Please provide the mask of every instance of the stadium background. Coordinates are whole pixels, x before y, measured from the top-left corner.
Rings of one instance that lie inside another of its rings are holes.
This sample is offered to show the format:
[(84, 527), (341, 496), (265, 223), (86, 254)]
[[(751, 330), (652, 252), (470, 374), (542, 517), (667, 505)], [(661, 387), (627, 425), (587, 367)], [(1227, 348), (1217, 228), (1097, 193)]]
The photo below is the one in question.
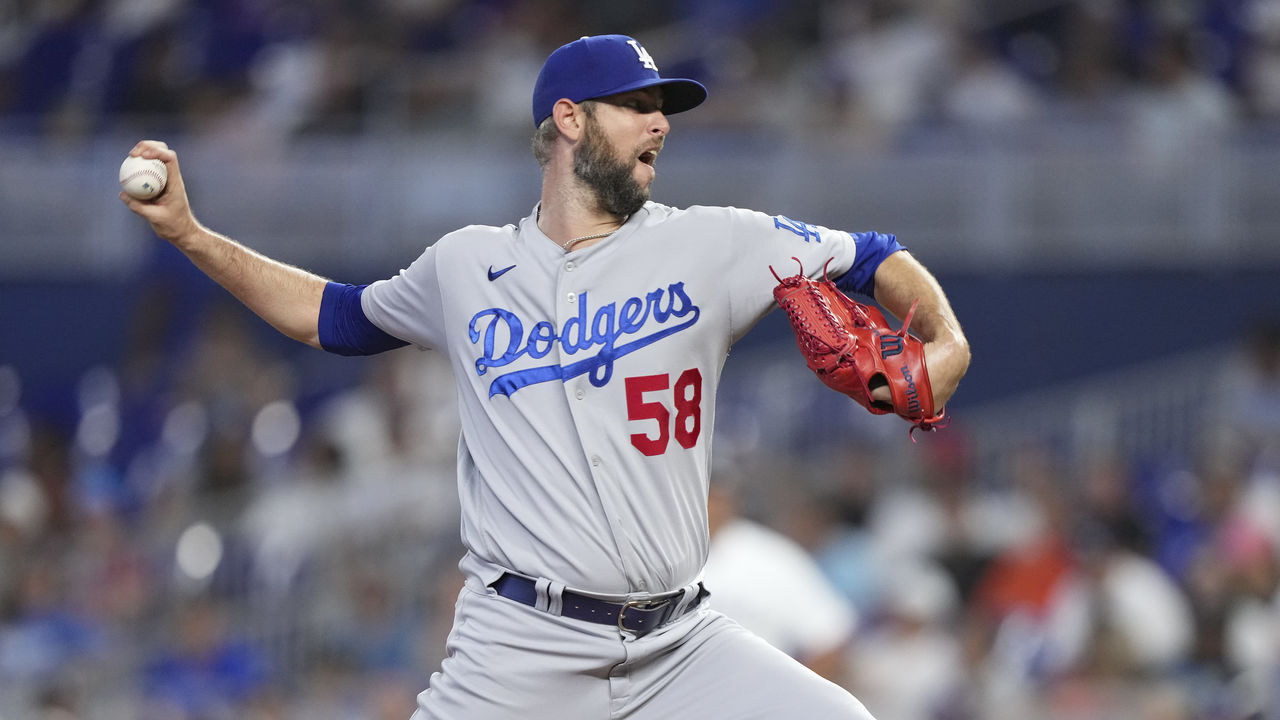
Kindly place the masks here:
[[(347, 282), (365, 283), (396, 271), (442, 233), (464, 224), (514, 222), (536, 202), (537, 169), (528, 152), (528, 89), (546, 52), (584, 33), (625, 32), (641, 38), (666, 73), (697, 77), (713, 91), (704, 108), (676, 118), (654, 197), (669, 204), (736, 204), (831, 226), (894, 232), (940, 276), (973, 343), (973, 367), (952, 404), (953, 426), (910, 444), (900, 422), (856, 412), (806, 374), (777, 316), (739, 345), (728, 365), (715, 443), (722, 468), (745, 491), (749, 514), (801, 541), (859, 613), (843, 681), (886, 718), (1280, 718), (1280, 272), (1280, 3), (1273, 0), (936, 0), (466, 1), (44, 0), (0, 5), (0, 717), (404, 717), (438, 661), (458, 581), (450, 389), (432, 355), (407, 349), (366, 361), (332, 357), (281, 341), (161, 243), (115, 199), (118, 162), (138, 138), (163, 138), (180, 151), (195, 212), (208, 224), (269, 254)], [(947, 578), (931, 613), (906, 623), (896, 602), (914, 593), (905, 565)], [(884, 666), (935, 669), (901, 685), (882, 680)]]

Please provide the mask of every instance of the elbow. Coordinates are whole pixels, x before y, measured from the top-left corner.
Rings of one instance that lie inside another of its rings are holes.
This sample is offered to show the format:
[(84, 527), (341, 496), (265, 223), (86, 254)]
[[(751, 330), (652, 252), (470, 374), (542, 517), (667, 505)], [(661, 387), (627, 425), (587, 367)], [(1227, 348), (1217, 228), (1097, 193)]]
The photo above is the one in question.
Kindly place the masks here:
[(966, 337), (962, 335), (958, 339), (956, 351), (958, 358), (959, 367), (958, 372), (961, 377), (966, 373), (970, 365), (972, 356), (970, 345)]
[(954, 388), (964, 376), (969, 368), (972, 356), (971, 349), (968, 341), (963, 334), (959, 334), (949, 343), (950, 347), (948, 353), (949, 359), (948, 366), (950, 377), (950, 385)]
[(928, 354), (926, 360), (935, 401), (934, 408), (943, 408), (956, 391), (961, 380), (968, 370), (971, 360), (971, 350), (968, 342), (963, 335), (958, 333), (946, 341), (937, 343), (932, 352)]

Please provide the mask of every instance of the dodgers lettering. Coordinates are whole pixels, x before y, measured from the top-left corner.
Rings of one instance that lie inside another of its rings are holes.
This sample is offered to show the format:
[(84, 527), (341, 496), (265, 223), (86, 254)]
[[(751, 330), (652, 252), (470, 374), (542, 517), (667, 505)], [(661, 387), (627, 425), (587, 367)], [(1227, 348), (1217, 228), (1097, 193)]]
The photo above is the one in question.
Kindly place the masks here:
[(901, 372), (906, 381), (907, 385), (906, 396), (908, 400), (907, 410), (915, 412), (920, 411), (920, 407), (918, 391), (908, 366), (905, 365), (901, 367)]
[[(490, 387), (490, 397), (497, 394), (510, 395), (523, 386), (557, 379), (566, 380), (587, 372), (592, 384), (600, 388), (611, 380), (614, 360), (691, 326), (699, 319), (700, 309), (686, 294), (682, 281), (649, 292), (643, 297), (629, 297), (619, 308), (616, 302), (605, 304), (591, 314), (588, 308), (588, 292), (578, 295), (578, 311), (557, 333), (552, 322), (545, 320), (533, 322), (526, 335), (526, 324), (515, 312), (502, 308), (490, 308), (476, 313), (469, 323), (469, 336), (472, 344), (481, 344), (482, 354), (475, 362), (477, 375), (485, 375), (490, 369), (507, 366), (525, 356), (535, 359), (546, 357), (558, 341), (563, 355), (574, 355), (598, 346), (599, 350), (595, 355), (567, 365), (549, 365), (518, 370), (496, 377)], [(625, 336), (640, 335), (644, 329), (653, 324), (662, 325), (651, 333), (619, 345), (618, 341)], [(673, 325), (667, 321), (692, 316), (683, 322)]]

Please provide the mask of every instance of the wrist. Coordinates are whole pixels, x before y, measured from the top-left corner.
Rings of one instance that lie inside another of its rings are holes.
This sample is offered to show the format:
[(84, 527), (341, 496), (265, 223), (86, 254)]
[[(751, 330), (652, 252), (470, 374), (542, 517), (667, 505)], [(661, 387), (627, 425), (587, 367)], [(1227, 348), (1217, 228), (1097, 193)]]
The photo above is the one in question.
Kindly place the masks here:
[(183, 227), (176, 229), (164, 238), (178, 249), (186, 253), (198, 250), (202, 244), (206, 243), (211, 235), (209, 231), (192, 218), (189, 222), (185, 223)]

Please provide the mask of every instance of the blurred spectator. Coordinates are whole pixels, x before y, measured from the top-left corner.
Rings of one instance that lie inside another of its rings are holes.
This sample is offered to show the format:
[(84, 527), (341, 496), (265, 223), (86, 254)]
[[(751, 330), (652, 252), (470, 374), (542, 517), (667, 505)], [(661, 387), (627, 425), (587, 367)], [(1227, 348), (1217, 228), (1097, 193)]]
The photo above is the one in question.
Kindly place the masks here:
[(1061, 49), (1063, 53), (1054, 110), (1065, 118), (1111, 118), (1118, 110), (1118, 104), (1128, 81), (1122, 71), (1121, 56), (1124, 50), (1120, 29), (1122, 10), (1119, 3), (1107, 2), (1077, 3), (1070, 6), (1062, 31)]
[(849, 676), (844, 682), (876, 717), (900, 720), (934, 720), (965, 716), (961, 706), (967, 675), (954, 624), (960, 604), (954, 583), (945, 571), (928, 562), (898, 564), (888, 571), (882, 619), (859, 634), (849, 648)]
[(280, 358), (271, 356), (254, 340), (253, 333), (257, 322), (232, 301), (220, 301), (210, 304), (196, 324), (199, 333), (185, 350), (176, 385), (177, 401), (195, 400), (207, 406), (212, 429), (217, 431), (248, 427), (255, 413), (273, 400), (292, 397), (294, 393), (294, 369)]
[(1069, 503), (1056, 459), (1044, 448), (1032, 446), (1010, 452), (1010, 481), (1032, 501), (1030, 523), (1032, 531), (997, 554), (980, 575), (968, 608), (975, 643), (980, 644), (987, 681), (995, 684), (984, 689), (994, 703), (1007, 702), (1014, 711), (1033, 694), (1040, 683), (1068, 669), (1080, 652), (1082, 617), (1067, 593), (1079, 563), (1070, 541)]
[(73, 447), (70, 439), (63, 430), (50, 423), (40, 422), (32, 426), (26, 471), (39, 489), (38, 497), (31, 497), (30, 513), (25, 520), (36, 533), (32, 543), (66, 534), (72, 527), (79, 513), (74, 483)]
[(318, 412), (317, 425), (348, 461), (347, 466), (362, 469), (361, 482), (381, 480), (383, 475), (402, 477), (409, 468), (447, 463), (451, 470), (460, 430), (456, 415), (457, 400), (450, 385), (451, 368), (438, 352), (404, 349), (371, 357), (358, 383), (334, 395)]
[(322, 625), (331, 629), (331, 635), (327, 640), (340, 655), (349, 660), (357, 671), (364, 675), (389, 677), (414, 671), (420, 661), (418, 650), (422, 617), (412, 604), (404, 601), (404, 596), (384, 572), (371, 568), (349, 568), (340, 613)]
[[(339, 452), (348, 489), (346, 516), (366, 530), (388, 526), (414, 528), (425, 535), (457, 541), (455, 529), (459, 520), (456, 484), (455, 452), (461, 430), (448, 362), (437, 352), (406, 348), (369, 358), (359, 382), (332, 395), (316, 410), (314, 420), (317, 432)], [(381, 517), (383, 524), (369, 521)]]
[(200, 78), (189, 65), (191, 50), (179, 16), (181, 1), (133, 2), (126, 0), (108, 4), (104, 11), (104, 34), (111, 47), (101, 94), (102, 113), (108, 118), (123, 118), (129, 121), (154, 122), (159, 119), (182, 119), (190, 91)]
[(1074, 662), (1088, 666), (1089, 671), (1111, 678), (1151, 677), (1166, 674), (1179, 667), (1189, 657), (1195, 628), (1190, 605), (1185, 595), (1162, 568), (1100, 528), (1090, 539), (1079, 542), (1082, 570), (1066, 591), (1068, 603), (1075, 602), (1083, 615), (1087, 636), (1080, 639), (1081, 654)]
[[(872, 536), (884, 575), (900, 564), (935, 563), (949, 572), (963, 603), (971, 603), (979, 585), (987, 580), (992, 562), (1010, 549), (1032, 541), (1044, 524), (1044, 512), (1028, 485), (1016, 484), (1012, 489), (995, 482), (980, 482), (975, 474), (966, 430), (959, 424), (929, 441), (916, 455), (920, 462), (914, 473), (899, 465), (899, 476), (885, 482), (877, 491), (869, 515)], [(1013, 450), (1011, 463), (1023, 456)], [(1043, 482), (1052, 488), (1052, 479)]]
[(167, 641), (145, 665), (145, 684), (146, 709), (142, 717), (192, 718), (244, 717), (271, 678), (266, 658), (246, 643), (234, 638), (227, 629), (226, 607), (207, 597), (193, 598), (176, 608)]
[(1150, 555), (1153, 550), (1153, 532), (1149, 525), (1150, 517), (1138, 512), (1139, 500), (1135, 491), (1134, 473), (1128, 463), (1115, 453), (1097, 451), (1093, 457), (1077, 460), (1080, 510), (1084, 522), (1114, 543), (1145, 555)]
[(1198, 482), (1200, 512), (1195, 514), (1195, 523), (1184, 523), (1171, 539), (1183, 548), (1182, 579), (1195, 620), (1191, 677), (1199, 688), (1198, 701), (1210, 711), (1221, 707), (1233, 717), (1242, 717), (1280, 707), (1275, 681), (1280, 668), (1280, 616), (1277, 601), (1276, 541), (1269, 520), (1274, 504), (1266, 499), (1272, 480), (1268, 475), (1250, 475), (1242, 457), (1216, 452), (1205, 457), (1197, 474), (1183, 474)]
[(88, 518), (77, 534), (74, 552), (64, 570), (75, 580), (77, 593), (83, 595), (87, 613), (106, 628), (119, 633), (139, 632), (155, 611), (159, 594), (156, 562), (129, 535), (130, 529), (116, 514), (102, 513)]
[(313, 10), (309, 18), (302, 9), (294, 9), (291, 14), (304, 16), (296, 21), (300, 28), (285, 35), (255, 56), (249, 75), (253, 98), (245, 122), (267, 137), (285, 141), (294, 134), (317, 133), (355, 133), (367, 129), (366, 120), (372, 111), (380, 73), (391, 72), (387, 65), (391, 59), (385, 49), (379, 50), (371, 16), (364, 11), (352, 11), (336, 6), (328, 11)]
[(1203, 72), (1198, 68), (1190, 30), (1170, 27), (1159, 32), (1141, 59), (1142, 83), (1134, 93), (1128, 112), (1134, 146), (1143, 152), (1152, 172), (1158, 175), (1200, 152), (1214, 149), (1238, 120), (1238, 102), (1228, 87), (1218, 78)]
[(0, 364), (0, 472), (4, 471), (25, 463), (29, 451), (30, 431), (30, 421), (22, 404), (22, 379), (17, 369), (11, 365)]
[(13, 44), (14, 50), (0, 54), (0, 59), (9, 62), (12, 92), (7, 99), (9, 112), (29, 123), (29, 128), (41, 131), (57, 131), (61, 122), (75, 123), (74, 116), (83, 110), (72, 103), (80, 64), (84, 59), (82, 51), (92, 35), (96, 24), (94, 3), (84, 0), (72, 0), (65, 2), (37, 3), (25, 12), (16, 10), (21, 15), (6, 38)]
[(83, 703), (79, 702), (74, 691), (64, 687), (54, 685), (43, 689), (36, 700), (36, 709), (41, 720), (76, 720), (86, 716), (80, 711), (80, 707)]
[(1039, 114), (1041, 105), (1037, 89), (1021, 76), (998, 55), (998, 50), (989, 38), (979, 33), (969, 33), (957, 38), (954, 50), (954, 74), (940, 91), (942, 116), (946, 120), (969, 127), (1002, 129), (1034, 118)]
[(231, 527), (252, 500), (259, 486), (288, 471), (290, 455), (301, 433), (300, 420), (294, 401), (296, 367), (253, 344), (247, 316), (235, 305), (216, 303), (209, 306), (195, 336), (178, 357), (173, 385), (165, 399), (170, 411), (164, 425), (173, 420), (188, 426), (177, 433), (192, 435), (179, 443), (191, 448), (191, 463), (185, 474), (169, 480), (191, 485), (178, 490), (198, 501), (198, 514), (218, 527)]
[(1217, 379), (1216, 405), (1207, 419), (1206, 428), (1207, 439), (1214, 448), (1229, 452), (1242, 452), (1247, 456), (1249, 464), (1274, 471), (1280, 471), (1280, 321), (1272, 317), (1255, 321), (1247, 333), (1240, 362), (1225, 366)]
[(0, 607), (0, 678), (44, 684), (56, 682), (71, 668), (83, 665), (108, 649), (103, 630), (77, 604), (89, 598), (72, 594), (70, 584), (61, 574), (61, 566), (51, 560), (58, 555), (47, 552), (31, 552), (18, 570), (18, 581), (11, 597), (0, 599), (7, 607)]
[[(0, 540), (16, 547), (39, 536), (42, 532), (48, 511), (48, 502), (36, 478), (23, 467), (14, 467), (0, 474)], [(0, 580), (0, 588), (13, 576), (6, 573), (0, 575), (7, 580)]]
[(1247, 4), (1245, 11), (1251, 42), (1249, 46), (1249, 58), (1245, 65), (1243, 84), (1249, 108), (1258, 115), (1271, 118), (1280, 117), (1280, 3), (1275, 0), (1257, 0)]
[(831, 66), (838, 83), (848, 88), (845, 122), (857, 135), (870, 139), (873, 147), (893, 141), (898, 134), (929, 114), (931, 98), (940, 88), (952, 42), (950, 19), (936, 9), (924, 9), (904, 0), (874, 0), (856, 6), (848, 5), (837, 25), (844, 34), (831, 39)]
[[(568, 2), (534, 2), (527, 0), (517, 1), (497, 4), (489, 9), (494, 15), (494, 21), (485, 34), (477, 39), (476, 75), (480, 79), (475, 87), (477, 120), (485, 127), (525, 129), (529, 109), (527, 99), (529, 78), (536, 77), (547, 52), (572, 39), (563, 36), (563, 29), (575, 24)], [(624, 25), (609, 25), (616, 28)]]
[[(1037, 525), (1037, 512), (1026, 495), (978, 477), (974, 458), (973, 438), (958, 420), (919, 448), (920, 465), (917, 485), (902, 481), (881, 492), (875, 518), (879, 536), (891, 545), (900, 544), (912, 549), (904, 559), (914, 562), (926, 559), (936, 563), (951, 575), (962, 603), (968, 603), (980, 578), (993, 558), (1010, 546), (1029, 537)], [(915, 527), (916, 540), (887, 541), (902, 534), (907, 527)]]
[(346, 512), (352, 493), (344, 475), (345, 465), (338, 449), (320, 438), (313, 438), (305, 444), (297, 468), (279, 481), (258, 489), (240, 520), (240, 526), (251, 548), (256, 579), (271, 597), (287, 597), (295, 588), (300, 576), (318, 553), (334, 549), (338, 541), (353, 530), (352, 525), (358, 521)]
[(796, 539), (813, 557), (826, 578), (851, 604), (859, 619), (871, 619), (877, 611), (885, 585), (886, 559), (870, 528), (870, 516), (877, 498), (876, 459), (872, 453), (852, 449), (838, 455), (829, 469), (819, 474), (822, 479), (808, 497), (795, 498), (782, 520), (788, 536)]
[(1242, 707), (1260, 716), (1280, 706), (1280, 582), (1280, 553), (1272, 539), (1243, 523), (1233, 528), (1225, 539), (1227, 555), (1235, 597), (1226, 614), (1223, 627), (1225, 656), (1236, 673), (1233, 684)]
[(711, 541), (704, 579), (713, 597), (713, 607), (828, 679), (838, 682), (843, 679), (843, 657), (846, 644), (855, 630), (857, 618), (850, 604), (829, 582), (805, 550), (786, 536), (740, 514), (735, 479), (722, 474), (713, 477), (708, 505)]
[[(362, 686), (365, 680), (350, 661), (327, 648), (315, 648), (296, 664), (296, 690), (294, 699), (290, 706), (291, 714), (286, 717), (307, 718), (313, 720), (344, 720), (361, 717), (363, 710)], [(404, 707), (413, 708), (411, 702)]]

